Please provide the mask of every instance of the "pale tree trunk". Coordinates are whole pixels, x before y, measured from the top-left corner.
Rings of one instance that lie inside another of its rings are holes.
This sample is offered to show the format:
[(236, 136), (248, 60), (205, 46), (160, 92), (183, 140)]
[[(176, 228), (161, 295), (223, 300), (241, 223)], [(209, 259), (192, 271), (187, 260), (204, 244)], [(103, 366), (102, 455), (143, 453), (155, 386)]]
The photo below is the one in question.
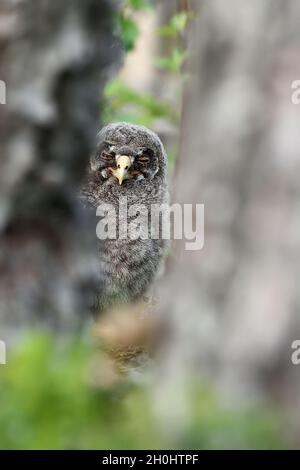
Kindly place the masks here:
[[(185, 98), (180, 161), (177, 170), (175, 202), (205, 204), (205, 244), (201, 251), (186, 251), (183, 241), (176, 246), (177, 256), (165, 289), (165, 307), (162, 312), (168, 319), (170, 330), (169, 341), (165, 347), (162, 368), (175, 374), (179, 371), (210, 378), (214, 384), (230, 392), (232, 397), (242, 397), (245, 401), (264, 396), (270, 401), (274, 398), (299, 415), (300, 371), (291, 362), (291, 343), (300, 337), (300, 296), (299, 289), (300, 265), (300, 107), (291, 103), (291, 82), (300, 78), (299, 54), (300, 50), (300, 3), (296, 0), (209, 0), (194, 3), (198, 10), (198, 18), (191, 47), (190, 75)], [(165, 373), (165, 384), (173, 384), (172, 374)], [(177, 367), (169, 368), (171, 362)]]
[(113, 36), (113, 11), (117, 5), (113, 0), (42, 0), (38, 2), (31, 0), (2, 0), (0, 8), (0, 55), (1, 59), (0, 78), (7, 83), (7, 105), (1, 105), (0, 206), (0, 338), (7, 341), (23, 328), (49, 326), (68, 331), (74, 330), (87, 317), (94, 290), (101, 288), (101, 274), (97, 263), (95, 225), (89, 213), (85, 212), (76, 199), (79, 185), (84, 173), (100, 122), (100, 111), (99, 103), (102, 89), (112, 67), (119, 59), (119, 48)]

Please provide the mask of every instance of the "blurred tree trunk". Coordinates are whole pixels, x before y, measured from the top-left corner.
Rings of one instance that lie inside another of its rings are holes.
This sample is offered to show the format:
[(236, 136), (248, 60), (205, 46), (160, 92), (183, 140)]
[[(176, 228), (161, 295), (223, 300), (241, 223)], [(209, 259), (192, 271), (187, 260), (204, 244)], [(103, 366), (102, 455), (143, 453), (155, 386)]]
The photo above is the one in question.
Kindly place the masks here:
[(78, 203), (76, 194), (99, 126), (99, 98), (111, 67), (119, 61), (119, 50), (112, 36), (112, 15), (117, 3), (112, 0), (42, 0), (38, 2), (31, 0), (16, 1), (2, 0), (0, 8), (0, 78), (5, 81), (7, 88), (7, 105), (0, 105), (1, 116), (0, 197), (0, 338), (6, 341), (22, 327), (49, 325), (66, 331), (74, 329), (85, 319), (94, 288), (100, 289), (101, 274), (98, 270), (95, 237), (95, 225), (92, 217)]
[[(291, 343), (300, 337), (300, 296), (299, 292), (300, 262), (300, 132), (300, 107), (291, 103), (291, 82), (300, 78), (299, 54), (300, 50), (300, 3), (295, 0), (253, 0), (249, 2), (238, 0), (210, 0), (194, 3), (198, 10), (198, 18), (191, 47), (190, 76), (185, 97), (180, 160), (177, 168), (176, 199), (183, 203), (203, 203), (205, 207), (205, 245), (201, 251), (186, 251), (183, 242), (178, 243), (176, 260), (173, 264), (173, 272), (165, 287), (165, 307), (163, 313), (170, 323), (170, 337), (163, 366), (167, 371), (171, 361), (177, 364), (175, 375), (181, 367), (182, 372), (201, 370), (201, 377), (210, 376), (216, 384), (247, 399), (267, 394), (279, 400), (292, 409), (299, 408), (300, 372), (291, 362)], [(162, 374), (171, 385), (170, 374)]]

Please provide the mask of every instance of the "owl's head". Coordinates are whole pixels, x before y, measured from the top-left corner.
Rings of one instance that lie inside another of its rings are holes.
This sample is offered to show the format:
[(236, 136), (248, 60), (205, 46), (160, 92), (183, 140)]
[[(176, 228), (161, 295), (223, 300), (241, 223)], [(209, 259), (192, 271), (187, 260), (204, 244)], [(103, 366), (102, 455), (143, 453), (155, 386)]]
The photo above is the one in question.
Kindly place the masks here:
[(152, 180), (159, 178), (164, 179), (166, 168), (166, 154), (163, 146), (157, 135), (152, 131), (145, 127), (122, 122), (110, 124), (102, 129), (97, 136), (97, 146), (91, 161), (92, 170), (98, 172), (103, 180), (109, 180), (114, 182), (119, 185), (131, 184), (145, 179)]

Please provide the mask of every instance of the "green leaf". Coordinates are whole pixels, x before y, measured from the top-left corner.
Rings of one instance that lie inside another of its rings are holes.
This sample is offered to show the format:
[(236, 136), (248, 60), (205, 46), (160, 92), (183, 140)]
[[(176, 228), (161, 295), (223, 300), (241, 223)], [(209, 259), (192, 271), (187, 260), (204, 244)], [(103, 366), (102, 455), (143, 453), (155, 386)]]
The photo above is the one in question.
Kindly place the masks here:
[(132, 51), (134, 48), (139, 34), (139, 30), (137, 25), (136, 22), (127, 16), (120, 14), (118, 17), (118, 27), (120, 36), (123, 44), (126, 51)]
[(159, 28), (159, 31), (160, 35), (164, 36), (175, 37), (179, 34), (183, 32), (185, 29), (191, 16), (189, 13), (183, 11), (179, 13), (174, 15), (171, 19), (169, 23)]
[(175, 37), (177, 35), (177, 31), (170, 25), (165, 25), (161, 27), (160, 27), (158, 31), (161, 36), (171, 37)]
[(147, 9), (152, 8), (151, 2), (147, 0), (128, 0), (128, 6), (133, 9), (138, 11)]
[(157, 67), (175, 73), (179, 73), (187, 55), (187, 52), (183, 50), (178, 48), (174, 48), (169, 56), (163, 57), (158, 58), (155, 62)]
[(183, 11), (179, 13), (174, 15), (171, 19), (170, 24), (173, 29), (178, 32), (182, 32), (186, 28), (189, 18), (189, 13)]

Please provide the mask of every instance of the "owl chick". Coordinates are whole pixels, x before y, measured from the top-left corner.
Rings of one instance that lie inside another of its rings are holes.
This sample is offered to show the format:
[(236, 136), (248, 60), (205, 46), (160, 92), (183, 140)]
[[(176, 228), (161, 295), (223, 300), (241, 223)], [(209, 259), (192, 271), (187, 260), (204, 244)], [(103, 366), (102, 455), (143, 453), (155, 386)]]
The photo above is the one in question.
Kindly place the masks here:
[[(82, 191), (85, 198), (95, 207), (105, 203), (113, 206), (117, 215), (116, 222), (118, 235), (123, 225), (130, 222), (128, 215), (131, 206), (138, 204), (146, 207), (149, 215), (153, 204), (168, 204), (167, 171), (167, 157), (162, 143), (157, 135), (146, 127), (124, 123), (113, 123), (103, 128), (97, 136), (97, 147), (92, 156), (87, 182)], [(110, 308), (116, 304), (147, 299), (151, 288), (160, 270), (167, 246), (167, 241), (163, 240), (159, 230), (159, 237), (151, 238), (151, 232), (147, 238), (141, 237), (134, 239), (127, 237), (121, 240), (118, 236), (114, 239), (105, 239), (101, 245), (100, 259), (103, 281), (97, 301), (96, 307), (98, 312)], [(125, 195), (127, 199), (127, 220), (123, 220), (119, 212), (119, 202)]]

